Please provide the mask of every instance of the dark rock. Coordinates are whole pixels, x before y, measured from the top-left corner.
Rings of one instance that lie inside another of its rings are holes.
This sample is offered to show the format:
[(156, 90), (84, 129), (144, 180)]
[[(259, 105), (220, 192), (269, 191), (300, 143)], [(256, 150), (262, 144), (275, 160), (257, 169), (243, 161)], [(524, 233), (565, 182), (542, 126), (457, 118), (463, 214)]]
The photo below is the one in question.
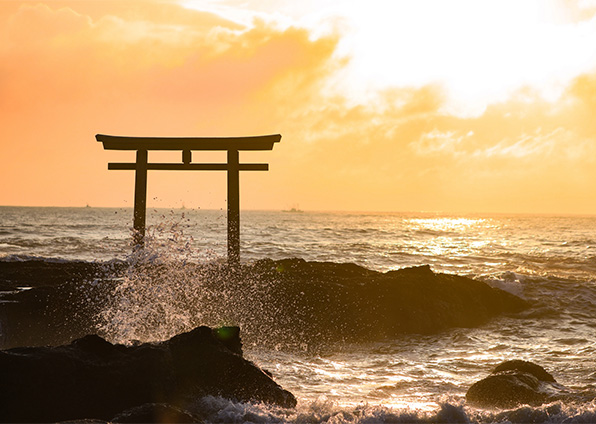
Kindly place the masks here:
[[(40, 260), (11, 262), (0, 260), (0, 284), (12, 286), (13, 292), (2, 294), (0, 306), (0, 349), (23, 346), (38, 346), (67, 344), (76, 338), (96, 332), (96, 318), (102, 309), (106, 296), (117, 282), (113, 279), (121, 273), (124, 265), (118, 262), (110, 263), (95, 263), (79, 261), (61, 261), (51, 262)], [(25, 290), (18, 290), (19, 286), (30, 288)]]
[[(243, 328), (243, 342), (262, 346), (315, 347), (344, 342), (362, 342), (377, 341), (413, 333), (429, 334), (456, 327), (476, 327), (500, 315), (520, 312), (529, 306), (524, 300), (479, 281), (459, 276), (435, 273), (427, 266), (402, 269), (383, 273), (369, 270), (357, 265), (323, 262), (308, 262), (300, 259), (272, 260), (265, 259), (246, 265), (237, 273), (230, 273), (224, 266), (184, 264), (185, 271), (198, 276), (202, 289), (194, 291), (199, 298), (188, 299), (184, 303), (186, 317), (197, 317), (190, 325), (232, 323)], [(11, 281), (18, 277), (18, 264), (23, 265), (25, 275), (34, 276), (28, 284), (34, 289), (3, 296), (4, 302), (0, 307), (0, 348), (65, 344), (86, 334), (96, 333), (97, 317), (109, 302), (122, 267), (111, 267), (111, 272), (101, 271), (97, 264), (76, 263), (56, 264), (49, 267), (43, 263), (11, 263), (9, 271)], [(168, 266), (162, 265), (163, 269), (157, 269), (155, 279), (160, 281), (162, 274), (167, 278)], [(58, 285), (47, 282), (44, 275), (53, 282), (60, 281), (53, 273), (69, 279)], [(3, 265), (0, 261), (0, 280)]]
[[(476, 327), (501, 314), (516, 313), (528, 307), (527, 302), (507, 292), (491, 287), (483, 282), (460, 276), (433, 273), (429, 266), (410, 268), (380, 273), (351, 264), (309, 262), (299, 259), (276, 260), (261, 260), (245, 268), (243, 278), (239, 285), (245, 289), (242, 294), (244, 303), (252, 305), (251, 314), (237, 308), (226, 308), (234, 313), (235, 321), (251, 335), (250, 340), (260, 345), (270, 343), (269, 338), (276, 343), (284, 342), (291, 345), (343, 342), (379, 341), (413, 333), (430, 334), (456, 327)], [(254, 318), (254, 310), (258, 310), (258, 317)], [(254, 332), (249, 330), (255, 327), (259, 330)], [(247, 288), (252, 284), (259, 287)]]
[(530, 374), (537, 378), (540, 381), (551, 382), (555, 383), (556, 382), (555, 378), (542, 367), (541, 366), (528, 361), (518, 360), (510, 360), (502, 363), (497, 366), (491, 373), (497, 373), (507, 371), (519, 371)]
[(530, 362), (518, 360), (504, 362), (496, 367), (489, 376), (473, 384), (466, 394), (466, 401), (472, 405), (485, 408), (514, 408), (520, 405), (537, 406), (567, 397), (569, 397), (569, 390), (557, 383), (553, 376), (540, 366)]
[(82, 278), (102, 278), (106, 277), (106, 273), (113, 270), (121, 271), (125, 265), (124, 263), (115, 261), (110, 263), (77, 261), (72, 261), (40, 259), (34, 259), (30, 260), (20, 260), (14, 261), (0, 260), (0, 286), (14, 288), (25, 286), (32, 286), (36, 287), (45, 286), (55, 286), (70, 281), (80, 280)]
[(226, 326), (222, 327), (214, 328), (214, 334), (228, 349), (237, 354), (242, 355), (242, 345), (240, 335), (239, 336), (240, 328), (237, 326)]
[(188, 332), (161, 343), (134, 346), (114, 345), (93, 334), (64, 346), (16, 348), (0, 352), (0, 422), (52, 422), (88, 418), (108, 420), (125, 410), (149, 403), (164, 403), (182, 409), (189, 399), (210, 395), (223, 397), (247, 402), (252, 401), (269, 403), (287, 407), (296, 406), (296, 400), (292, 394), (284, 390), (259, 368), (228, 348), (227, 344), (238, 345), (231, 336), (224, 344), (220, 339), (219, 331), (206, 327), (200, 327)]
[(120, 413), (110, 421), (116, 423), (162, 423), (166, 424), (171, 423), (200, 423), (203, 421), (193, 416), (188, 412), (179, 409), (166, 404), (145, 404)]

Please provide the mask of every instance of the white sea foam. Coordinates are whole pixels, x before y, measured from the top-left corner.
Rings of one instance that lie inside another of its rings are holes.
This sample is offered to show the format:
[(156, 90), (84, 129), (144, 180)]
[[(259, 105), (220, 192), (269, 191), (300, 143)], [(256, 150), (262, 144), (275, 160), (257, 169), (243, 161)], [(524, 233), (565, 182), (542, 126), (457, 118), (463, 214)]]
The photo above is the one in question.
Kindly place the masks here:
[(486, 282), (492, 286), (511, 293), (519, 297), (524, 297), (524, 287), (523, 282), (526, 277), (525, 275), (509, 271), (495, 277), (489, 276), (481, 279)]
[(9, 262), (14, 262), (37, 261), (41, 261), (51, 263), (65, 263), (72, 262), (71, 260), (57, 257), (49, 257), (51, 258), (40, 256), (33, 255), (13, 254), (4, 256), (0, 256), (0, 261)]
[(596, 423), (596, 405), (592, 403), (581, 405), (568, 405), (558, 402), (540, 407), (523, 406), (507, 411), (484, 410), (467, 407), (463, 402), (442, 402), (432, 409), (411, 407), (395, 407), (379, 404), (362, 403), (351, 406), (341, 406), (323, 396), (313, 402), (300, 402), (296, 409), (287, 409), (260, 404), (240, 403), (225, 399), (210, 396), (198, 400), (189, 406), (189, 410), (209, 423), (243, 424), (248, 423), (261, 423), (316, 424), (320, 423), (343, 424), (413, 423), (419, 424), (432, 423), (500, 423), (504, 424), (511, 423)]

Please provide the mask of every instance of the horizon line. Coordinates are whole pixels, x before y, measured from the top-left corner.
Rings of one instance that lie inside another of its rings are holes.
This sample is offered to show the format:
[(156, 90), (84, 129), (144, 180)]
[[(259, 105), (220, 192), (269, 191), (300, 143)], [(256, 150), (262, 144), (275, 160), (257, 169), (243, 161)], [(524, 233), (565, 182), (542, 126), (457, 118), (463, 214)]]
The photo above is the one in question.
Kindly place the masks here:
[[(346, 213), (369, 214), (420, 214), (465, 215), (499, 215), (552, 216), (596, 217), (596, 212), (524, 212), (502, 211), (498, 212), (492, 211), (468, 211), (422, 210), (384, 210), (318, 209), (299, 209), (296, 213)], [(92, 206), (88, 204), (84, 206), (44, 205), (0, 205), (0, 208), (35, 208), (90, 209), (128, 209), (133, 210), (133, 206)], [(147, 206), (147, 209), (199, 211), (219, 211), (226, 212), (225, 208), (211, 208), (191, 207), (177, 206), (173, 207), (161, 206)], [(285, 212), (292, 213), (289, 209), (275, 208), (244, 208), (240, 211), (263, 212)]]

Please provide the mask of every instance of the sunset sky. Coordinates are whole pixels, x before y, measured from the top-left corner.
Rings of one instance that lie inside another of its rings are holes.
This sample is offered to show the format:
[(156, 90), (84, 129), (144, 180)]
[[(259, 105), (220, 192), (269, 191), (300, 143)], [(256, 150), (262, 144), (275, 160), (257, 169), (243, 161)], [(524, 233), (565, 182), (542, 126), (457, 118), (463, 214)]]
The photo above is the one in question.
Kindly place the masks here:
[[(241, 173), (241, 208), (246, 209), (285, 209), (297, 204), (304, 210), (493, 212), (596, 214), (596, 0), (497, 0), (131, 0), (5, 1), (0, 1), (0, 205), (47, 206), (133, 206), (134, 172), (107, 170), (107, 162), (133, 162), (135, 153), (106, 151), (94, 139), (96, 133), (143, 136), (237, 136), (281, 133), (282, 139), (272, 152), (241, 153), (241, 162), (269, 162), (271, 171)], [(154, 171), (149, 173), (149, 205), (166, 207), (226, 208), (225, 173)], [(194, 154), (195, 161), (220, 161), (224, 156)], [(180, 161), (180, 155), (150, 155), (150, 160)]]

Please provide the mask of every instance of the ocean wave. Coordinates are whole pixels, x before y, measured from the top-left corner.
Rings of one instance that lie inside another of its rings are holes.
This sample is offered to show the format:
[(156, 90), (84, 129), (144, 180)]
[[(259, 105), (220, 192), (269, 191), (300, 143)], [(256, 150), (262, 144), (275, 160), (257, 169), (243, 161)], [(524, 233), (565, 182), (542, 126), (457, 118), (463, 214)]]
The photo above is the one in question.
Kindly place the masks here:
[(0, 242), (0, 250), (3, 249), (11, 249), (9, 250), (16, 249), (20, 250), (25, 249), (25, 248), (16, 244)]
[(569, 278), (555, 274), (538, 275), (519, 272), (506, 271), (506, 272), (477, 276), (477, 278), (491, 285), (533, 302), (536, 309), (541, 308), (545, 309), (552, 308), (562, 312), (572, 312), (584, 316), (588, 314), (596, 319), (596, 281), (587, 279)]
[[(358, 263), (379, 271), (430, 263), (436, 271), (472, 275), (509, 271), (542, 276), (596, 280), (596, 238), (593, 233), (593, 219), (582, 218), (479, 216), (442, 216), (434, 214), (364, 214), (318, 213), (289, 216), (279, 213), (245, 211), (242, 220), (242, 259), (301, 257), (310, 260)], [(0, 243), (11, 244), (0, 249), (5, 254), (27, 253), (32, 255), (105, 260), (124, 256), (130, 252), (129, 213), (120, 214), (117, 209), (75, 208), (58, 209), (35, 208), (4, 208), (0, 226), (2, 232), (8, 228), (13, 234), (0, 237)], [(160, 210), (150, 213), (148, 229), (173, 222), (178, 230), (193, 236), (193, 247), (198, 250), (209, 250), (225, 256), (225, 215), (217, 211), (186, 211), (184, 217), (177, 212)]]
[(5, 256), (0, 256), (0, 261), (5, 262), (22, 262), (33, 261), (51, 263), (66, 263), (81, 262), (76, 260), (57, 257), (48, 257), (32, 255), (16, 254), (9, 254)]
[(416, 424), (437, 423), (475, 423), (479, 424), (518, 423), (596, 423), (596, 407), (595, 403), (577, 404), (567, 404), (558, 402), (538, 407), (525, 406), (505, 411), (493, 411), (477, 409), (466, 406), (463, 401), (450, 400), (431, 405), (418, 405), (414, 404), (395, 406), (380, 404), (363, 403), (352, 405), (342, 405), (331, 401), (324, 395), (315, 401), (299, 403), (296, 409), (287, 409), (260, 404), (240, 403), (217, 397), (206, 397), (197, 400), (187, 409), (210, 423), (242, 424), (247, 423), (259, 423), (316, 424), (320, 423), (339, 424), (408, 423)]
[(540, 250), (529, 252), (504, 252), (494, 258), (502, 257), (505, 262), (516, 266), (518, 271), (524, 273), (531, 275), (547, 277), (574, 278), (580, 278), (586, 280), (596, 280), (596, 254), (591, 252), (589, 254), (583, 250), (574, 252), (566, 250), (565, 252), (544, 251)]
[(524, 297), (524, 288), (523, 281), (528, 277), (521, 274), (510, 271), (508, 271), (501, 274), (494, 276), (480, 276), (480, 280), (481, 279), (486, 282), (492, 286), (511, 293), (519, 297)]
[(442, 404), (437, 411), (431, 411), (412, 408), (393, 408), (381, 405), (372, 405), (364, 403), (351, 406), (341, 406), (322, 395), (314, 402), (300, 402), (296, 409), (287, 409), (267, 406), (260, 404), (240, 403), (217, 397), (207, 397), (199, 399), (188, 409), (193, 413), (204, 418), (205, 422), (216, 423), (236, 424), (251, 423), (310, 423), (314, 424), (321, 423), (345, 424), (372, 423), (453, 423), (469, 422), (467, 415), (462, 405)]

